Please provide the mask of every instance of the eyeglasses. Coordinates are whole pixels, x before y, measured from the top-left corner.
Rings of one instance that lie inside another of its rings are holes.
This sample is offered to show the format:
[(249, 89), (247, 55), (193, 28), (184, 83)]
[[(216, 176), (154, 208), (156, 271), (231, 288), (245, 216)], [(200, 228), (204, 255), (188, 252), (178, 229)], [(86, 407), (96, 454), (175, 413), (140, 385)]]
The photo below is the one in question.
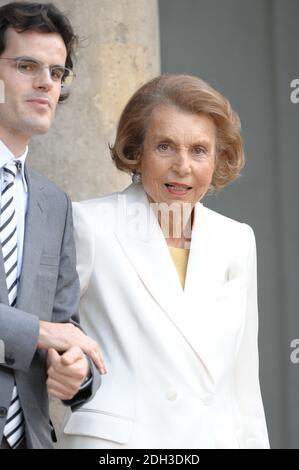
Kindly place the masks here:
[(29, 57), (23, 57), (9, 58), (1, 57), (0, 60), (10, 60), (15, 62), (18, 73), (28, 76), (33, 77), (38, 77), (42, 72), (45, 68), (49, 69), (51, 78), (55, 83), (60, 83), (62, 87), (69, 87), (72, 83), (75, 77), (75, 75), (73, 71), (63, 66), (54, 65), (48, 66), (37, 60)]

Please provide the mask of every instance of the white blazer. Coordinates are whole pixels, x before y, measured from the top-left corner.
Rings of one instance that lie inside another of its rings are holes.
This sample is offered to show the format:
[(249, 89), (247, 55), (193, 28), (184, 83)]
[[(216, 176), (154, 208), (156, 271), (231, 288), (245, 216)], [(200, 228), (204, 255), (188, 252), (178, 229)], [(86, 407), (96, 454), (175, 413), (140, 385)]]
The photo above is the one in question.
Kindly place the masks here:
[(258, 376), (258, 354), (257, 339), (258, 325), (256, 279), (256, 254), (254, 234), (248, 225), (239, 223), (206, 208), (200, 202), (196, 205), (192, 239), (185, 286), (183, 290), (165, 240), (141, 185), (132, 185), (122, 193), (117, 193), (98, 199), (74, 204), (75, 237), (78, 257), (77, 266), (81, 284), (81, 298), (80, 317), (85, 331), (99, 342), (103, 351), (108, 372), (103, 378), (103, 383), (93, 400), (67, 417), (60, 447), (133, 448), (268, 448), (269, 444)]

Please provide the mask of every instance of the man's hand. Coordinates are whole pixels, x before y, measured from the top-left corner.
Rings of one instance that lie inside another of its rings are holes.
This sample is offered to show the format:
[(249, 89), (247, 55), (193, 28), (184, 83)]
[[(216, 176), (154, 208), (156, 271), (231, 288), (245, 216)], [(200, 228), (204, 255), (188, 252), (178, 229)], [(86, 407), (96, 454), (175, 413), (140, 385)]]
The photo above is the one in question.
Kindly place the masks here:
[(49, 395), (64, 400), (71, 400), (78, 392), (82, 384), (88, 376), (89, 370), (88, 360), (81, 349), (77, 347), (72, 347), (62, 355), (60, 355), (53, 349), (49, 349), (47, 358), (48, 368), (47, 374), (48, 372), (47, 386)]
[(105, 367), (103, 357), (98, 343), (86, 335), (77, 327), (70, 323), (55, 323), (40, 321), (40, 332), (37, 347), (39, 349), (54, 349), (58, 352), (64, 352), (74, 347), (79, 348), (90, 357), (101, 374), (106, 374), (107, 371)]

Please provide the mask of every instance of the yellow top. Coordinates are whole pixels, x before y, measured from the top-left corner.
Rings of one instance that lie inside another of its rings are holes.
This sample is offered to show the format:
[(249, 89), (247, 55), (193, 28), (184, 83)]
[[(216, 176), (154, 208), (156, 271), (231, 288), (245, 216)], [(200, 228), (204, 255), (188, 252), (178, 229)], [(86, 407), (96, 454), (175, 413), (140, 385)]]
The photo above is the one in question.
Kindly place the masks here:
[(169, 250), (174, 262), (182, 287), (184, 290), (186, 275), (188, 262), (189, 254), (190, 249), (178, 248), (170, 246), (169, 245)]

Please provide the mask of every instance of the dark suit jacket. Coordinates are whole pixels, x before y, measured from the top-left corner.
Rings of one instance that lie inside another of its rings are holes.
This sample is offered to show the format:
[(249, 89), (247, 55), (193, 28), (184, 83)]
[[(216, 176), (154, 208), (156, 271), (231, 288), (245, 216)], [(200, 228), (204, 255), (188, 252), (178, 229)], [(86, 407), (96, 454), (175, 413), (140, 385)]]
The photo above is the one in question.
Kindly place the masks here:
[[(46, 384), (46, 352), (36, 349), (39, 332), (39, 320), (51, 322), (78, 322), (78, 308), (80, 292), (76, 266), (76, 258), (74, 245), (71, 204), (69, 198), (51, 182), (41, 175), (26, 167), (26, 176), (28, 187), (28, 208), (26, 217), (22, 271), (19, 284), (16, 309), (9, 307), (2, 253), (0, 248), (0, 339), (5, 356), (5, 360), (0, 367), (0, 443), (6, 419), (6, 411), (9, 407), (15, 378), (25, 419), (27, 446), (31, 448), (52, 448), (51, 428), (49, 420), (48, 399)], [(77, 395), (69, 404), (76, 408), (92, 397), (100, 383), (100, 375), (93, 369), (93, 383), (89, 390)]]

